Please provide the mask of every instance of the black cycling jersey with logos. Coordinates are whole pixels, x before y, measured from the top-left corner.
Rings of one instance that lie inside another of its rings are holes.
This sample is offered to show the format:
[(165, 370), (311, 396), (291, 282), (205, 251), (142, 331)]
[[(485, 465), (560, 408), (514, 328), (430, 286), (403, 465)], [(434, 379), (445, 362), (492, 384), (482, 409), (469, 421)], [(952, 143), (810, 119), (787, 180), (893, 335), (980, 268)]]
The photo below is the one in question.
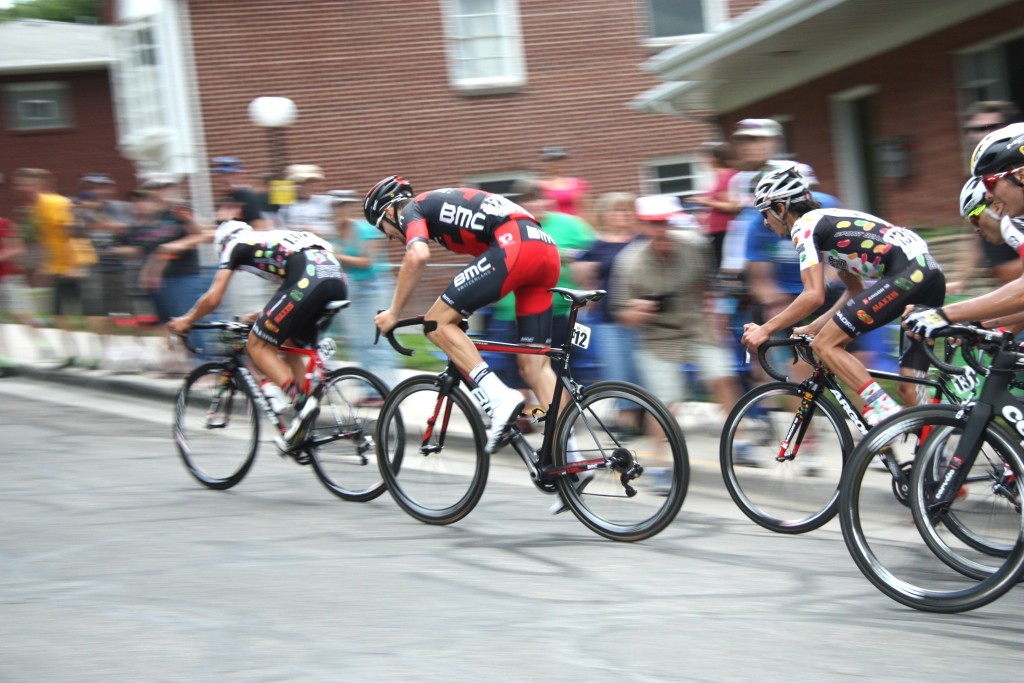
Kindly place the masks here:
[(494, 242), (496, 229), (512, 220), (524, 218), (536, 222), (535, 218), (526, 210), (503, 196), (471, 188), (446, 188), (424, 193), (417, 196), (402, 209), (400, 216), (401, 228), (405, 234), (407, 244), (417, 240), (433, 240), (448, 250), (457, 253), (478, 256), (488, 249)]
[(792, 227), (791, 235), (797, 251), (801, 271), (824, 261), (841, 271), (845, 271), (864, 279), (876, 279), (905, 270), (915, 261), (922, 266), (931, 260), (926, 242), (910, 229), (896, 226), (870, 214), (844, 209), (817, 209), (802, 215)]
[(240, 270), (252, 273), (271, 281), (279, 282), (285, 279), (289, 257), (295, 253), (308, 250), (330, 252), (333, 248), (325, 241), (310, 232), (278, 230), (272, 231), (246, 231), (242, 233), (225, 248), (219, 265), (220, 269)]

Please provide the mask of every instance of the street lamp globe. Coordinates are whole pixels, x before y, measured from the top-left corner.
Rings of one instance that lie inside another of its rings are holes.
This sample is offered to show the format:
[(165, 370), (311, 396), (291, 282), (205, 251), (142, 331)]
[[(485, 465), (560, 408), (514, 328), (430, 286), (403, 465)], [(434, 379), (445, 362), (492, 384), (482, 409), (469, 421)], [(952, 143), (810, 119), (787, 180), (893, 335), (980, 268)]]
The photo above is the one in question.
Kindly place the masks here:
[(297, 111), (295, 103), (290, 99), (283, 97), (258, 97), (250, 102), (248, 109), (250, 119), (257, 126), (265, 128), (285, 128), (291, 125), (296, 119)]

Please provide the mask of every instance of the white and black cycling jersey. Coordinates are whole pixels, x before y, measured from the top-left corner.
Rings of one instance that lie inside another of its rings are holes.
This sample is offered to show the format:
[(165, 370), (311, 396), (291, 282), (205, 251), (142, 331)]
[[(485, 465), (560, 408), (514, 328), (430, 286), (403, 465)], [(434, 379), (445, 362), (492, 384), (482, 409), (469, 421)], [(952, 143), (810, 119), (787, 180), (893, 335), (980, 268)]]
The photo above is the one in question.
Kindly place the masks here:
[(321, 238), (312, 233), (299, 231), (275, 230), (273, 231), (245, 231), (241, 233), (225, 247), (219, 265), (220, 269), (239, 270), (255, 274), (265, 279), (277, 282), (283, 280), (286, 274), (286, 265), (289, 257), (296, 252), (309, 250), (333, 252), (331, 245)]
[(824, 261), (840, 271), (848, 272), (864, 279), (877, 279), (906, 269), (911, 262), (919, 261), (922, 266), (933, 261), (929, 254), (927, 243), (912, 230), (897, 226), (870, 214), (846, 209), (816, 209), (801, 216), (792, 227), (791, 234), (798, 256), (801, 271)]

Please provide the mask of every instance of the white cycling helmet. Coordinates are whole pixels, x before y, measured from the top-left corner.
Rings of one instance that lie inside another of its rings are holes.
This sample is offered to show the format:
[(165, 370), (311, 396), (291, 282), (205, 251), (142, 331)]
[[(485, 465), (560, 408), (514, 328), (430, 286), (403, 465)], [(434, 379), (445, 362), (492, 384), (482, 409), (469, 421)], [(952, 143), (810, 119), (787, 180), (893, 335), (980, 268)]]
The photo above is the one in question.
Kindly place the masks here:
[(217, 228), (214, 239), (215, 254), (219, 260), (223, 260), (225, 248), (243, 232), (253, 231), (253, 229), (250, 225), (244, 222), (236, 220), (230, 220), (224, 222)]
[(963, 218), (968, 219), (975, 217), (986, 209), (988, 205), (988, 201), (986, 197), (986, 191), (981, 177), (971, 177), (964, 185), (961, 191), (959, 200), (960, 214)]
[(809, 196), (809, 186), (807, 181), (794, 164), (766, 172), (757, 183), (754, 193), (755, 207), (758, 211), (764, 211), (776, 203), (784, 203), (787, 207), (792, 200), (805, 198)]

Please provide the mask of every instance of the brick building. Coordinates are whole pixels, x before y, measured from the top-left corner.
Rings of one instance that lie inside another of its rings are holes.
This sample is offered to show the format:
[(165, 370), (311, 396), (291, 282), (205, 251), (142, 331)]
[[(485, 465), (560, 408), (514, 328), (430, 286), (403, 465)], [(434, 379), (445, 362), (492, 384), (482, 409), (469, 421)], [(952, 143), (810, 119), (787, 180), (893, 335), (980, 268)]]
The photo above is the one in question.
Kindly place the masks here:
[[(110, 73), (115, 59), (112, 27), (31, 20), (0, 23), (0, 96), (4, 100), (0, 112), (0, 146), (3, 150), (0, 173), (5, 178), (18, 167), (38, 167), (52, 170), (56, 174), (57, 190), (68, 195), (77, 193), (79, 178), (86, 172), (105, 172), (111, 174), (123, 190), (132, 187), (134, 180), (134, 165), (119, 153)], [(0, 184), (0, 215), (11, 216), (15, 199), (8, 183)]]
[(898, 223), (914, 226), (958, 226), (957, 198), (967, 173), (967, 151), (960, 132), (961, 112), (974, 101), (989, 99), (1013, 100), (1024, 109), (1024, 2), (1003, 0), (909, 0), (896, 3), (885, 0), (787, 0), (771, 3), (745, 3), (749, 9), (716, 33), (666, 50), (644, 65), (666, 82), (637, 96), (635, 108), (685, 117), (711, 114), (726, 127), (742, 117), (771, 117), (783, 122), (788, 152), (815, 167), (824, 188), (838, 194), (848, 205), (878, 213)]
[[(569, 172), (589, 180), (595, 193), (613, 190), (685, 193), (698, 191), (702, 174), (699, 146), (741, 117), (773, 116), (785, 124), (789, 152), (814, 165), (824, 185), (852, 205), (913, 225), (958, 225), (953, 199), (962, 180), (964, 151), (959, 134), (959, 111), (981, 97), (1024, 100), (1020, 68), (1024, 2), (1004, 0), (655, 0), (552, 2), (541, 0), (443, 0), (421, 3), (252, 0), (108, 0), (105, 13), (113, 36), (114, 58), (87, 68), (51, 70), (44, 80), (68, 83), (75, 102), (75, 126), (15, 134), (5, 125), (3, 173), (23, 164), (56, 169), (64, 193), (81, 172), (106, 169), (127, 182), (136, 171), (165, 170), (186, 177), (188, 192), (200, 208), (210, 207), (209, 156), (242, 156), (252, 176), (268, 174), (284, 161), (319, 164), (333, 187), (363, 190), (382, 175), (400, 172), (421, 188), (467, 183), (502, 190), (514, 179), (539, 173), (538, 149), (551, 144), (570, 148)], [(298, 120), (284, 132), (285, 158), (272, 160), (271, 135), (248, 120), (248, 103), (267, 95), (288, 97), (298, 106)], [(0, 58), (0, 81), (41, 80), (44, 73), (15, 72)], [(428, 285), (421, 306), (440, 288)]]

